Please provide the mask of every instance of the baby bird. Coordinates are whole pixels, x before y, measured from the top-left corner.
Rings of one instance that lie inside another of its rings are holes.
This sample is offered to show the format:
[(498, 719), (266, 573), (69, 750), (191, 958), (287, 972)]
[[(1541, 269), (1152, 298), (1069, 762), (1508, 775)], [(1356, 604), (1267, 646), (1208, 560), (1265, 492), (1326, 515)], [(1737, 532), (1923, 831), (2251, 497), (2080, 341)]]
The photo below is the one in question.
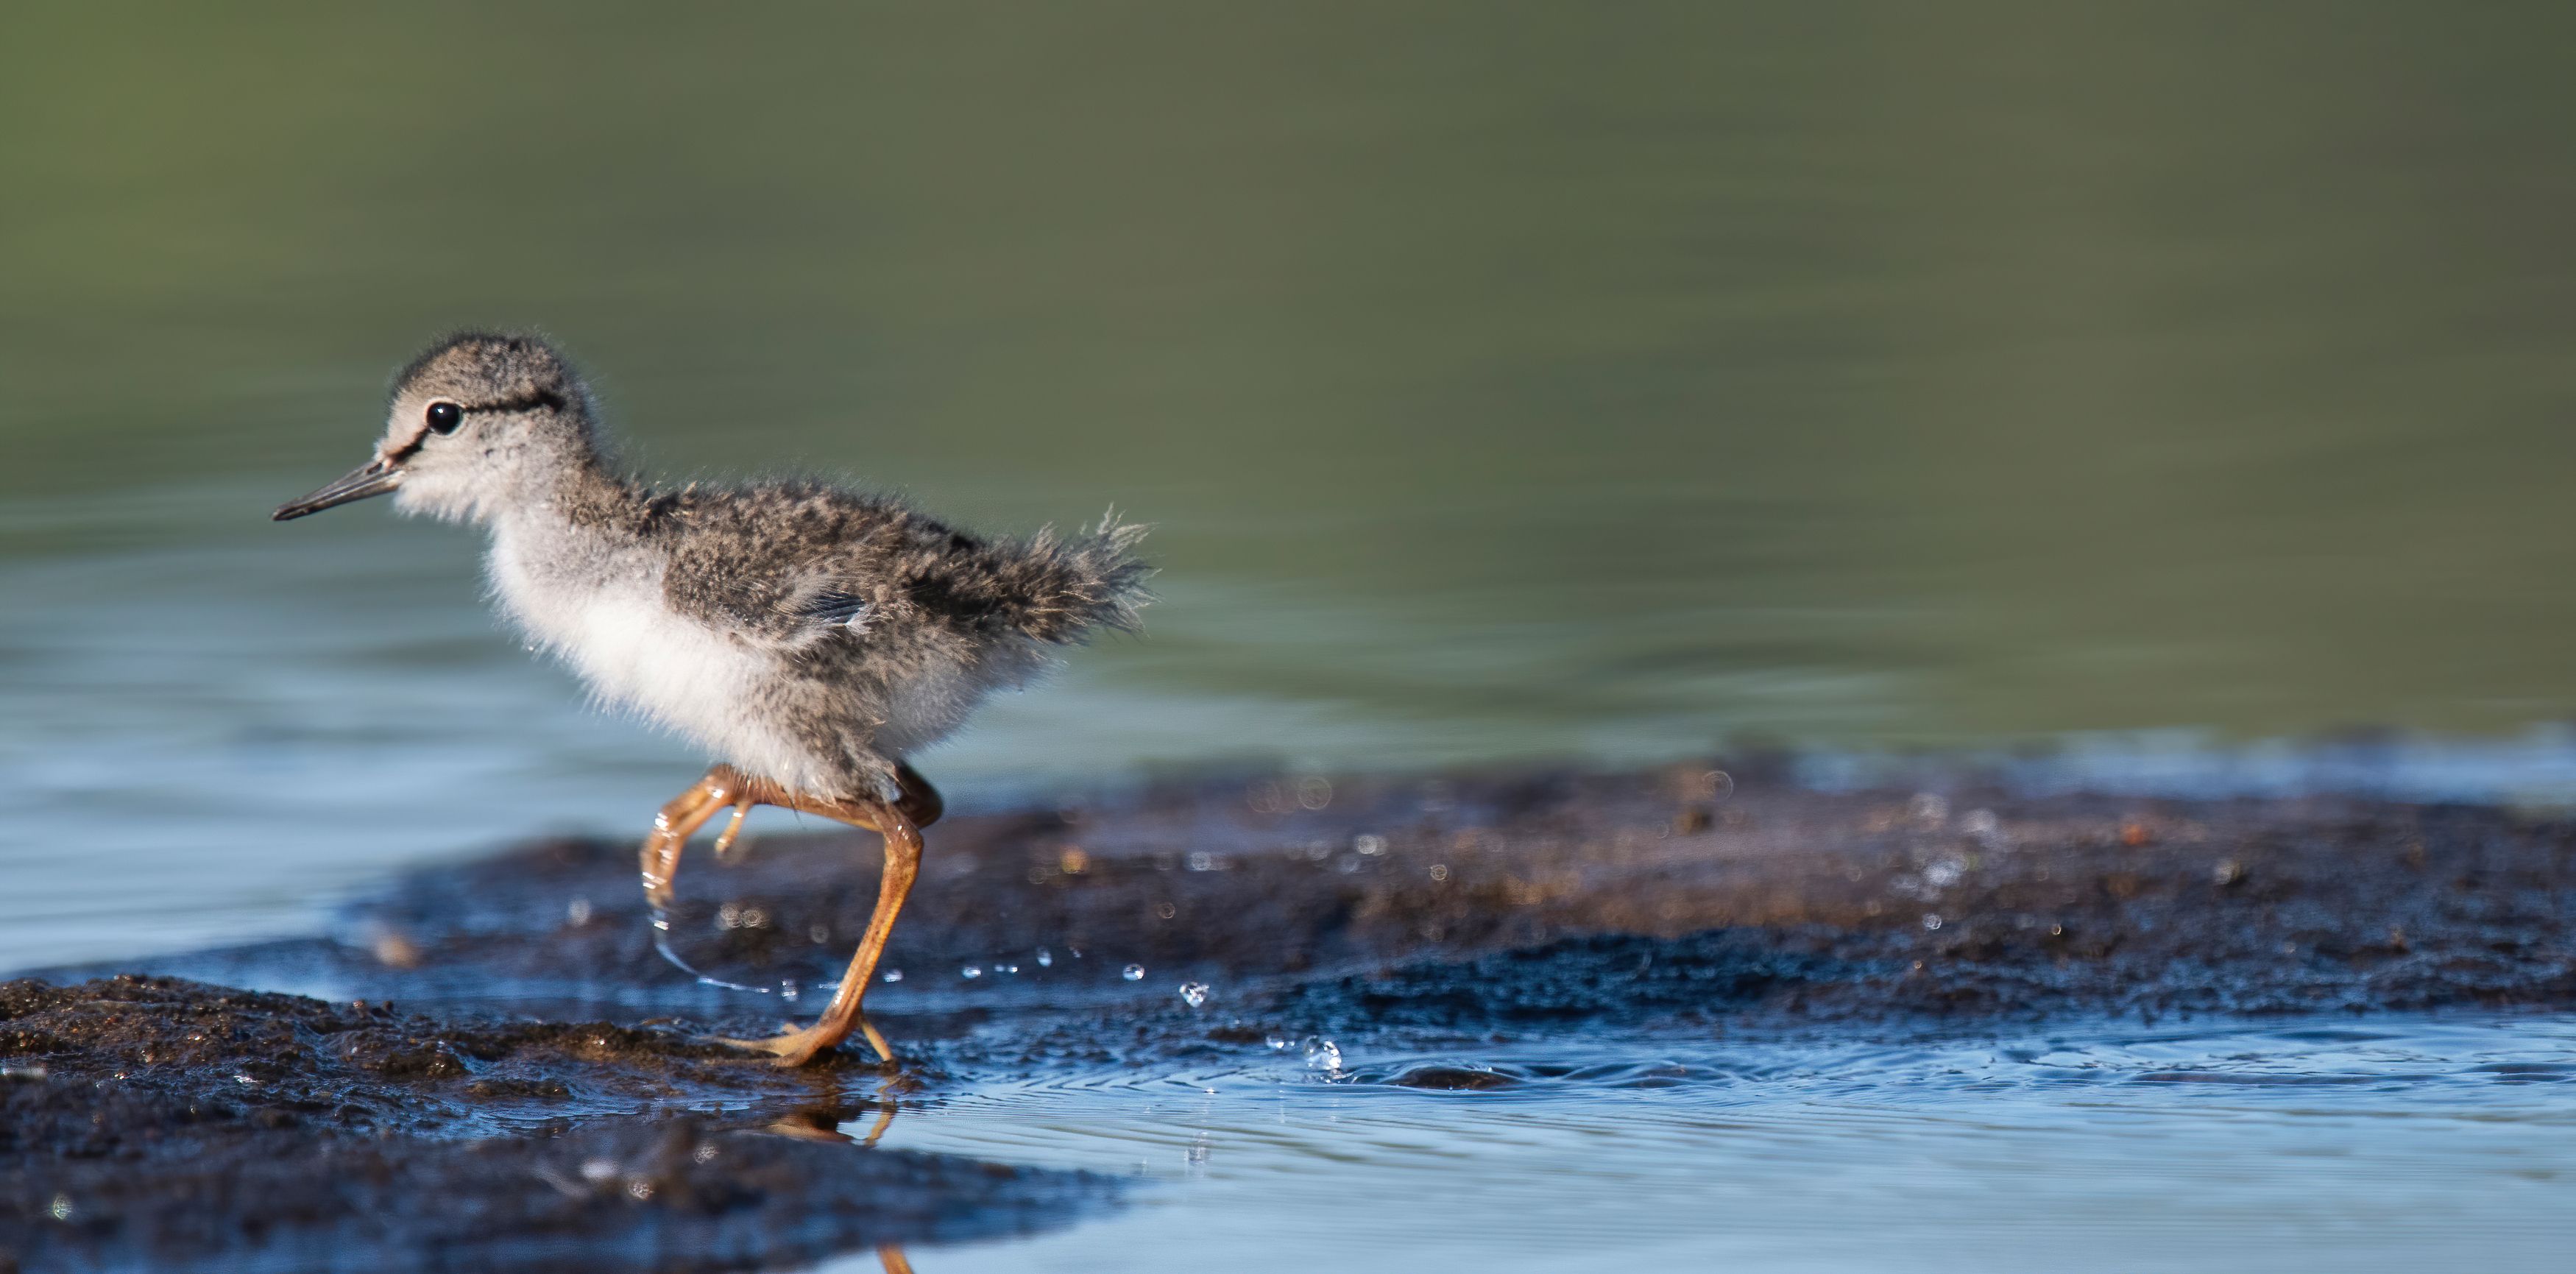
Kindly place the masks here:
[(481, 525), (489, 533), (488, 579), (501, 610), (530, 640), (568, 662), (601, 700), (630, 709), (704, 747), (716, 764), (660, 812), (640, 851), (644, 889), (657, 908), (667, 904), (683, 846), (715, 814), (733, 811), (716, 849), (724, 853), (753, 805), (793, 808), (877, 832), (885, 842), (880, 890), (871, 919), (838, 990), (815, 1026), (743, 1044), (798, 1066), (862, 1027), (861, 1002), (919, 865), (922, 827), (938, 818), (942, 800), (904, 758), (954, 730), (988, 693), (1018, 684), (1096, 629), (1134, 629), (1149, 568), (1132, 552), (1145, 528), (1109, 516), (1085, 534), (999, 540), (937, 524), (895, 500), (798, 480), (658, 492), (611, 469), (598, 448), (592, 399), (567, 362), (540, 338), (469, 331), (438, 342), (395, 377), (384, 435), (367, 465), (273, 512), (279, 522), (389, 492), (398, 511)]

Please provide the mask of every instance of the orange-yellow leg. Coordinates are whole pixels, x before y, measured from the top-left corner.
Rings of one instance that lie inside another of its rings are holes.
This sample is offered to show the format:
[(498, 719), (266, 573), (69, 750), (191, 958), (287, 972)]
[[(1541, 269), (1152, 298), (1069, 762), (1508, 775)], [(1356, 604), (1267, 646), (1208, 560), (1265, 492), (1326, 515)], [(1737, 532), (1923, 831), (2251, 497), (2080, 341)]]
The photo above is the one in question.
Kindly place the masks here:
[[(861, 1006), (898, 915), (918, 874), (922, 843), (917, 825), (898, 805), (878, 800), (839, 801), (805, 797), (756, 780), (750, 792), (761, 803), (780, 805), (879, 832), (885, 845), (879, 895), (861, 942), (831, 1002), (813, 1026), (761, 1040), (727, 1040), (738, 1046), (774, 1054), (783, 1066), (800, 1065), (846, 1038), (855, 1029), (862, 1029)], [(882, 1060), (893, 1060), (881, 1037), (870, 1027), (866, 1034)]]
[(729, 766), (719, 765), (710, 769), (695, 785), (662, 807), (639, 851), (641, 881), (649, 903), (657, 910), (666, 909), (672, 900), (674, 879), (686, 842), (720, 809), (737, 801), (746, 779)]
[(679, 862), (687, 841), (720, 811), (731, 808), (734, 817), (715, 845), (720, 856), (730, 850), (751, 807), (766, 804), (810, 813), (880, 833), (885, 845), (879, 896), (862, 941), (832, 1001), (816, 1025), (763, 1040), (729, 1040), (725, 1042), (775, 1055), (783, 1066), (800, 1065), (844, 1040), (854, 1029), (862, 1032), (882, 1060), (893, 1060), (885, 1039), (861, 1017), (861, 1005), (898, 914), (918, 874), (922, 844), (918, 828), (938, 818), (945, 806), (935, 789), (908, 765), (897, 765), (899, 796), (891, 803), (872, 798), (846, 801), (807, 796), (720, 764), (661, 810), (640, 851), (640, 869), (647, 898), (657, 909), (668, 907)]
[(755, 803), (743, 798), (734, 803), (732, 817), (724, 831), (719, 834), (713, 845), (714, 852), (719, 860), (729, 859), (749, 812)]
[[(894, 804), (920, 828), (927, 827), (938, 820), (944, 811), (944, 802), (935, 788), (906, 762), (897, 762), (896, 774), (901, 792)], [(732, 818), (713, 844), (714, 852), (720, 860), (728, 859), (744, 826), (748, 813), (758, 802), (747, 795), (732, 801)], [(749, 781), (728, 767), (718, 766), (690, 795), (696, 795), (711, 784), (732, 791), (745, 790)], [(700, 817), (701, 821), (712, 816), (715, 810), (708, 807)], [(720, 800), (724, 792), (715, 792), (712, 798)]]

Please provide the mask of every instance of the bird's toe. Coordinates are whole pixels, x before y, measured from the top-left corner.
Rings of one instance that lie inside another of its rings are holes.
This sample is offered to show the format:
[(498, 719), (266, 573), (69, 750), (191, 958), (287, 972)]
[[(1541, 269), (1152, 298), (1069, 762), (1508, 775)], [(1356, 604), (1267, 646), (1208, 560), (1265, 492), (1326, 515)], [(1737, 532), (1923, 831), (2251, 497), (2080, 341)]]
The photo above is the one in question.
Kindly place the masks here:
[(749, 1051), (771, 1054), (777, 1065), (790, 1068), (804, 1065), (838, 1043), (840, 1037), (810, 1027), (760, 1039), (715, 1037), (714, 1042)]

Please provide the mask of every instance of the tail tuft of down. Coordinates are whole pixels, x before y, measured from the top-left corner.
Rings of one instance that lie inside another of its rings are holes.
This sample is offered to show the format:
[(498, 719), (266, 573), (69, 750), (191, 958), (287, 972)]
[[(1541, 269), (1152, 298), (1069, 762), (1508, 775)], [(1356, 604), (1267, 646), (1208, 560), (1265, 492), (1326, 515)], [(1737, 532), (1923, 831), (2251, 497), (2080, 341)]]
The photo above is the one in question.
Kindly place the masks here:
[(1055, 644), (1077, 644), (1097, 629), (1136, 631), (1142, 608), (1154, 599), (1144, 586), (1154, 569), (1134, 552), (1151, 526), (1119, 520), (1113, 507), (1097, 525), (1066, 536), (1044, 529), (1023, 543), (1000, 570), (998, 596), (1005, 599), (1001, 619), (1011, 629), (1030, 640)]

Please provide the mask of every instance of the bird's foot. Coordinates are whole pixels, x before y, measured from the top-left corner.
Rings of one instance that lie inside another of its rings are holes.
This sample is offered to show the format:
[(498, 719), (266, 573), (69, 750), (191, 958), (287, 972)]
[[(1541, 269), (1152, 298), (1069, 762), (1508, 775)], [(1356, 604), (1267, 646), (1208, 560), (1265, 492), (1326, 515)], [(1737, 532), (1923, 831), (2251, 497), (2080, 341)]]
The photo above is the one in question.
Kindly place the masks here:
[(754, 1052), (766, 1053), (773, 1056), (777, 1065), (784, 1067), (802, 1066), (819, 1054), (837, 1045), (844, 1033), (828, 1032), (819, 1025), (798, 1029), (792, 1029), (778, 1035), (760, 1039), (717, 1037), (714, 1042)]
[(729, 824), (714, 842), (713, 851), (720, 862), (731, 862), (738, 838), (743, 828), (747, 815), (755, 803), (751, 798), (747, 797), (735, 803)]
[[(787, 1029), (781, 1034), (761, 1039), (714, 1037), (714, 1042), (750, 1051), (771, 1054), (781, 1068), (802, 1066), (820, 1054), (832, 1049), (852, 1032), (848, 1026), (836, 1027), (825, 1021), (808, 1027)], [(883, 1036), (862, 1018), (856, 1025), (882, 1061), (892, 1062), (891, 1051)]]

